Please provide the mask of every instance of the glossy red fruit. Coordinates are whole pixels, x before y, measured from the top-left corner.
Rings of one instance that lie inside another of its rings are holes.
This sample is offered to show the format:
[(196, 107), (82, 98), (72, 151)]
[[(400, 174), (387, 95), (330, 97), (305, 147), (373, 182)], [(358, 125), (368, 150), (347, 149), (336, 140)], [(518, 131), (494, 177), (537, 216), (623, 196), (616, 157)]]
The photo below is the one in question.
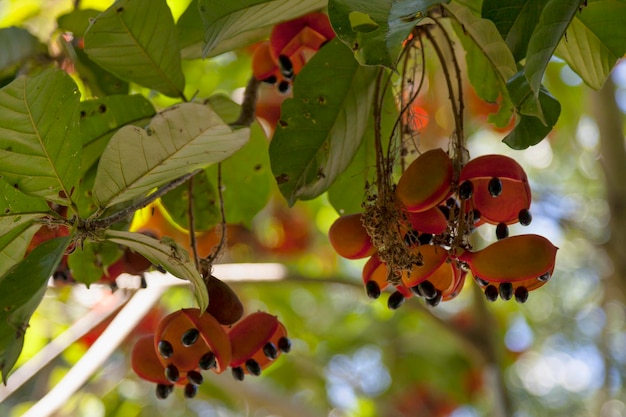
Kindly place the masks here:
[(444, 213), (436, 206), (426, 210), (418, 212), (408, 213), (408, 217), (413, 229), (421, 233), (426, 233), (435, 235), (443, 233), (447, 228), (448, 224), (448, 220)]
[(328, 233), (330, 242), (334, 249), (341, 256), (350, 259), (355, 259), (364, 258), (372, 255), (377, 251), (373, 245), (370, 237), (362, 223), (362, 217), (360, 213), (355, 213), (341, 216), (337, 218), (330, 228)]
[(238, 379), (242, 379), (245, 374), (259, 375), (261, 371), (271, 365), (280, 354), (289, 352), (291, 344), (284, 326), (278, 321), (277, 317), (261, 311), (249, 315), (235, 325), (228, 334), (232, 348), (232, 354), (230, 365), (233, 369), (233, 375)]
[(165, 317), (160, 323), (155, 334), (153, 349), (159, 353), (159, 358), (163, 367), (173, 366), (182, 374), (199, 368), (201, 363), (211, 356), (214, 360), (213, 370), (217, 373), (224, 372), (231, 358), (231, 348), (229, 339), (224, 329), (212, 315), (205, 313), (201, 313), (199, 309), (189, 308), (179, 310)]
[(379, 297), (381, 293), (388, 285), (387, 276), (388, 278), (388, 272), (387, 265), (379, 258), (378, 254), (373, 254), (364, 265), (362, 272), (362, 278), (368, 297), (375, 299)]
[(407, 168), (401, 176), (396, 188), (396, 194), (405, 207), (408, 212), (422, 212), (437, 206), (449, 196), (451, 191), (451, 183), (453, 175), (453, 169), (452, 162), (446, 152), (439, 148), (427, 151), (414, 160)]
[(531, 191), (526, 174), (521, 166), (513, 159), (503, 155), (485, 155), (472, 160), (465, 165), (460, 174), (459, 183), (463, 184), (470, 180), (472, 184), (472, 192), (467, 209), (477, 209), (481, 215), (481, 222), (496, 224), (503, 223), (507, 225), (519, 222), (520, 211), (529, 209), (531, 202)]

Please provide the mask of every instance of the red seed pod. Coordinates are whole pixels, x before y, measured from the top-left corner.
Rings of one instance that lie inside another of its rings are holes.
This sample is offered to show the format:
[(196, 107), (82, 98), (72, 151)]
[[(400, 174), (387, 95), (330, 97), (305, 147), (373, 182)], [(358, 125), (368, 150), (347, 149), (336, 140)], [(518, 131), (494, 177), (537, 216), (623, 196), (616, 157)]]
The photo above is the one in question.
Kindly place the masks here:
[[(336, 36), (330, 24), (328, 17), (323, 13), (315, 12), (300, 17), (274, 26), (270, 36), (270, 53), (276, 62), (280, 62), (281, 57), (288, 59), (290, 64), (293, 75), (298, 74), (302, 68), (308, 61), (320, 48), (325, 43)], [(290, 68), (282, 68), (285, 71)]]
[(439, 148), (424, 153), (417, 158), (409, 165), (400, 178), (396, 188), (396, 194), (409, 212), (422, 212), (437, 206), (449, 196), (451, 191), (451, 183), (453, 176), (453, 169), (452, 162), (446, 152)]
[(253, 74), (257, 80), (264, 81), (270, 84), (274, 84), (277, 83), (279, 79), (283, 79), (276, 62), (274, 60), (271, 55), (269, 42), (263, 42), (258, 45), (253, 52), (252, 61), (252, 66)]
[(528, 210), (531, 203), (531, 191), (526, 174), (521, 166), (513, 159), (503, 155), (485, 155), (472, 160), (465, 165), (460, 174), (459, 183), (463, 184), (467, 181), (471, 181), (473, 187), (470, 202), (467, 206), (468, 210), (475, 209), (481, 213), (481, 221), (493, 224), (511, 224), (519, 222), (519, 214), (521, 210)]
[(361, 221), (361, 213), (355, 213), (341, 216), (337, 218), (330, 228), (328, 233), (330, 242), (334, 249), (341, 256), (350, 259), (355, 259), (364, 258), (372, 255), (376, 252), (376, 248), (372, 244), (371, 239)]
[(224, 372), (231, 358), (231, 348), (229, 339), (224, 329), (214, 317), (207, 313), (202, 314), (199, 309), (191, 308), (177, 311), (165, 317), (160, 323), (155, 334), (153, 349), (157, 352), (162, 365), (166, 368), (170, 365), (174, 365), (181, 374), (197, 369), (207, 356), (213, 357), (215, 365), (212, 369), (217, 373)]
[(416, 253), (420, 253), (423, 264), (420, 266), (414, 266), (410, 272), (403, 274), (402, 281), (406, 287), (410, 288), (415, 292), (429, 299), (434, 297), (435, 291), (432, 297), (428, 294), (421, 294), (420, 284), (427, 282), (432, 289), (440, 294), (441, 301), (446, 301), (456, 297), (462, 288), (466, 273), (459, 268), (456, 263), (450, 259), (447, 251), (440, 247), (435, 245), (429, 245), (425, 246), (420, 246), (413, 249)]
[[(164, 373), (165, 369), (154, 347), (154, 334), (146, 335), (137, 340), (131, 352), (131, 366), (135, 373), (140, 377), (145, 380), (159, 384), (172, 384), (165, 377)], [(185, 383), (184, 378), (177, 383), (183, 384)]]
[(388, 286), (387, 275), (388, 277), (388, 272), (387, 265), (379, 258), (378, 254), (373, 254), (364, 265), (362, 272), (362, 279), (369, 297), (375, 299), (379, 297), (381, 292)]
[(222, 325), (231, 325), (238, 321), (243, 315), (243, 306), (239, 298), (231, 288), (226, 283), (211, 275), (207, 279), (207, 289), (210, 302), (205, 312), (212, 316)]
[(418, 212), (408, 213), (409, 220), (413, 228), (420, 233), (426, 233), (435, 235), (443, 233), (446, 229), (448, 225), (448, 220), (444, 213), (436, 206), (424, 211)]
[(230, 365), (233, 369), (237, 369), (240, 377), (241, 375), (240, 369), (245, 374), (258, 375), (264, 369), (272, 364), (281, 352), (286, 353), (290, 350), (291, 343), (288, 338), (286, 328), (278, 321), (277, 317), (261, 311), (249, 315), (235, 325), (228, 334), (232, 348), (232, 354)]
[(459, 260), (467, 263), (474, 276), (480, 278), (481, 283), (502, 283), (509, 282), (513, 284), (513, 291), (522, 286), (531, 291), (543, 285), (550, 277), (554, 271), (557, 248), (547, 239), (541, 235), (528, 234), (513, 236), (500, 240), (481, 250), (474, 252), (466, 251), (459, 256)]

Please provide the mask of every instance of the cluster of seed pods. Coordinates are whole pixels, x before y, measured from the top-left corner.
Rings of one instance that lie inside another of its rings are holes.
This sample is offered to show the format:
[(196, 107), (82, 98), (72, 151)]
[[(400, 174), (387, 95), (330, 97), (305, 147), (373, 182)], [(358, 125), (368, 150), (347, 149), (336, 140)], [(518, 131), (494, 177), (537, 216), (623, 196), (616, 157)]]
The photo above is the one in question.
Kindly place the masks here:
[(291, 343), (286, 330), (276, 317), (264, 312), (255, 312), (243, 318), (243, 307), (235, 293), (223, 282), (212, 276), (208, 280), (210, 306), (203, 312), (196, 308), (181, 309), (170, 314), (162, 319), (154, 334), (145, 336), (139, 339), (134, 346), (131, 356), (132, 367), (136, 374), (145, 380), (156, 383), (156, 397), (163, 400), (170, 395), (176, 385), (183, 386), (185, 397), (192, 398), (197, 394), (198, 388), (203, 382), (202, 372), (210, 370), (218, 374), (230, 367), (234, 378), (242, 381), (246, 374), (257, 376), (283, 353), (290, 352)]
[(256, 116), (267, 121), (272, 131), (280, 117), (280, 106), (283, 100), (291, 95), (291, 88), (295, 77), (316, 52), (327, 42), (334, 38), (335, 34), (326, 15), (317, 11), (274, 26), (268, 40), (258, 45), (255, 50), (252, 59), (253, 76), (263, 83), (259, 89), (256, 107)]
[[(523, 169), (514, 159), (501, 155), (485, 155), (469, 161), (455, 176), (453, 163), (448, 154), (440, 148), (424, 152), (405, 169), (395, 188), (395, 198), (400, 221), (392, 227), (397, 229), (398, 243), (414, 261), (408, 268), (394, 269), (384, 261), (384, 248), (375, 247), (366, 224), (367, 218), (361, 213), (340, 216), (329, 229), (329, 240), (338, 254), (349, 259), (369, 258), (364, 266), (362, 276), (368, 297), (376, 299), (388, 285), (395, 285), (395, 290), (388, 299), (388, 308), (397, 309), (408, 298), (415, 296), (424, 298), (429, 306), (455, 298), (463, 288), (466, 276), (469, 271), (489, 301), (514, 299), (521, 303), (527, 300), (529, 292), (545, 284), (553, 274), (557, 249), (548, 239), (533, 233), (509, 237), (508, 225), (519, 223), (527, 226), (533, 220), (530, 213), (531, 193), (527, 177)], [(473, 250), (468, 238), (476, 228), (486, 223), (495, 225), (497, 241), (481, 250)]]

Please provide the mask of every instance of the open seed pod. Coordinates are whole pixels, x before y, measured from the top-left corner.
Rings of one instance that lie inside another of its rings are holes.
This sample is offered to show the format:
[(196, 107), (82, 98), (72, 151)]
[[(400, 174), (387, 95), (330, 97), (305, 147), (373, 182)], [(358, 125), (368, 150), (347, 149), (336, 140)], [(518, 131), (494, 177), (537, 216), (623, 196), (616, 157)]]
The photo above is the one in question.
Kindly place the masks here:
[(404, 205), (407, 211), (412, 212), (419, 212), (424, 211), (436, 206), (443, 201), (450, 195), (451, 183), (453, 176), (453, 169), (452, 162), (446, 152), (439, 148), (428, 151), (422, 154), (411, 163), (403, 173), (398, 182), (396, 189), (396, 193), (399, 199)]
[(243, 379), (245, 374), (259, 375), (261, 371), (271, 365), (276, 358), (282, 353), (288, 353), (292, 347), (284, 326), (278, 321), (277, 317), (264, 312), (258, 311), (247, 316), (233, 327), (228, 334), (232, 348), (232, 354), (230, 365), (233, 369), (233, 376), (237, 379)]
[(410, 288), (412, 292), (425, 298), (430, 305), (436, 305), (441, 301), (449, 300), (457, 295), (460, 290), (459, 283), (464, 279), (464, 275), (454, 262), (449, 259), (448, 251), (436, 245), (424, 245), (412, 248), (412, 250), (421, 255), (422, 265), (417, 265), (402, 275), (402, 281), (406, 287)]
[[(298, 74), (302, 68), (306, 63), (320, 48), (325, 43), (336, 36), (326, 15), (318, 12), (314, 12), (286, 22), (276, 25), (271, 32), (269, 41), (271, 53), (274, 59), (282, 66), (282, 70), (287, 74), (290, 69), (293, 75)], [(292, 68), (285, 68), (290, 65)]]
[(420, 212), (409, 212), (408, 214), (409, 220), (414, 230), (418, 231), (420, 233), (426, 233), (435, 235), (443, 233), (446, 229), (448, 225), (448, 220), (440, 208), (436, 206)]
[(361, 213), (355, 213), (341, 216), (334, 221), (330, 228), (328, 233), (330, 242), (334, 249), (341, 256), (350, 259), (355, 259), (364, 258), (372, 255), (377, 251), (373, 245), (370, 237), (362, 223), (361, 217)]
[[(205, 313), (201, 313), (199, 309), (191, 308), (179, 310), (167, 316), (160, 322), (154, 337), (154, 347), (163, 366), (170, 369), (175, 373), (182, 374), (200, 368), (205, 370), (210, 369), (217, 373), (223, 372), (229, 364), (231, 357), (231, 350), (230, 341), (224, 329), (212, 315)], [(175, 382), (172, 377), (171, 382)]]
[[(531, 291), (545, 284), (551, 278), (555, 265), (556, 253), (558, 249), (549, 240), (542, 236), (533, 234), (526, 234), (509, 237), (498, 241), (481, 250), (474, 252), (466, 251), (459, 256), (459, 260), (467, 263), (475, 279), (486, 291), (487, 299), (495, 300), (498, 294), (504, 299), (510, 299), (514, 294), (521, 302), (525, 301), (524, 292)], [(521, 286), (525, 290), (518, 290)]]
[(374, 253), (365, 264), (362, 271), (362, 277), (364, 286), (365, 286), (368, 297), (375, 299), (379, 297), (381, 293), (388, 285), (387, 277), (388, 273), (387, 265), (379, 258), (378, 254)]
[(520, 213), (527, 213), (531, 203), (531, 191), (526, 174), (521, 166), (513, 159), (503, 155), (483, 155), (470, 161), (464, 166), (460, 174), (459, 183), (459, 191), (464, 197), (469, 196), (470, 204), (467, 205), (468, 210), (477, 210), (480, 214), (480, 222), (485, 222), (493, 224), (514, 224), (520, 220)]

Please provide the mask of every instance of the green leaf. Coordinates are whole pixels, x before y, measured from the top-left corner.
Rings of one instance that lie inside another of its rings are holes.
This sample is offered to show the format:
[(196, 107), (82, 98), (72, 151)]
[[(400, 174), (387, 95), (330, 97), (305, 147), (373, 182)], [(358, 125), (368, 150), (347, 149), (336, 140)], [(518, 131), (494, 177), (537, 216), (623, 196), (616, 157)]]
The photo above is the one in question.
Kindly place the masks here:
[(7, 271), (22, 260), (33, 237), (37, 231), (42, 226), (38, 225), (34, 225), (32, 221), (18, 223), (15, 227), (8, 230), (0, 236), (0, 276), (4, 275)]
[(517, 123), (515, 127), (502, 141), (513, 149), (521, 150), (537, 144), (546, 137), (556, 123), (559, 117), (561, 109), (560, 103), (542, 86), (540, 89), (538, 103), (540, 104), (545, 120), (545, 124), (539, 118), (527, 115), (520, 115)]
[(43, 199), (29, 196), (19, 191), (13, 186), (4, 181), (0, 180), (0, 236), (2, 236), (11, 229), (36, 218), (41, 217), (51, 211), (49, 207)]
[(91, 59), (108, 71), (123, 79), (157, 90), (170, 97), (182, 97), (185, 81), (181, 66), (180, 55), (173, 18), (165, 0), (119, 0), (93, 20), (85, 34), (85, 51)]
[(584, 81), (588, 85), (596, 90), (602, 87), (614, 65), (626, 52), (626, 27), (623, 23), (623, 18), (626, 14), (626, 2), (614, 0), (600, 0), (588, 3), (581, 13), (576, 14), (566, 32), (566, 37), (562, 39), (556, 50), (556, 54), (565, 59), (568, 64)]
[(105, 274), (105, 269), (119, 259), (122, 253), (119, 247), (115, 244), (109, 241), (91, 242), (86, 240), (81, 247), (77, 247), (68, 257), (68, 265), (72, 273), (72, 278), (78, 282), (86, 284), (87, 286), (100, 280)]
[[(330, 203), (339, 215), (363, 212), (362, 204), (365, 200), (366, 194), (365, 182), (374, 184), (376, 179), (375, 130), (374, 119), (370, 118), (362, 141), (354, 157), (346, 169), (336, 179), (329, 189), (327, 194)], [(383, 148), (387, 147), (392, 130), (398, 115), (397, 105), (393, 94), (389, 91), (385, 94), (382, 106), (381, 119), (382, 144)]]
[[(194, 228), (197, 232), (205, 231), (209, 230), (221, 220), (218, 199), (218, 194), (216, 188), (205, 173), (201, 173), (193, 177), (193, 200)], [(189, 229), (189, 223), (188, 210), (189, 200), (188, 183), (186, 182), (169, 192), (160, 199), (162, 205), (166, 210), (173, 221), (181, 227), (187, 230)]]
[[(243, 0), (233, 1), (211, 0), (198, 0), (198, 8), (204, 24), (204, 41), (203, 56), (214, 55), (213, 50), (217, 49), (220, 43), (239, 37), (249, 31), (261, 28), (270, 27), (278, 23), (295, 18), (322, 8), (326, 5), (326, 0)], [(230, 47), (235, 46), (230, 41)]]
[[(471, 39), (476, 46), (482, 53), (491, 67), (491, 69), (497, 73), (504, 83), (515, 74), (517, 69), (515, 60), (510, 50), (498, 32), (495, 26), (490, 20), (481, 18), (474, 16), (469, 8), (455, 3), (450, 3), (444, 6), (451, 15), (462, 26), (462, 31), (457, 30), (457, 33), (463, 42), (464, 46), (468, 45), (466, 38)], [(479, 94), (489, 87), (487, 86), (481, 88), (479, 83), (473, 84)], [(480, 66), (470, 74), (475, 79), (479, 76)], [(468, 64), (472, 63), (468, 57)], [(484, 65), (482, 62), (476, 65)], [(492, 92), (489, 96), (494, 97)]]
[(154, 264), (162, 267), (176, 277), (190, 281), (194, 287), (194, 293), (199, 307), (201, 311), (206, 310), (209, 300), (206, 286), (202, 278), (196, 269), (194, 264), (190, 259), (188, 252), (175, 243), (172, 239), (166, 238), (158, 240), (143, 234), (123, 231), (107, 230), (105, 233), (105, 238), (110, 241), (127, 247), (140, 254)]
[(94, 9), (75, 9), (70, 12), (60, 16), (57, 19), (58, 28), (65, 31), (72, 33), (75, 38), (82, 38), (89, 26), (91, 20), (94, 19), (102, 12)]
[(38, 196), (63, 205), (69, 205), (68, 201), (78, 181), (79, 173), (77, 159), (80, 149), (78, 122), (79, 93), (74, 82), (64, 71), (52, 70), (33, 78), (20, 77), (0, 90), (0, 175), (8, 182), (26, 194)]
[(548, 63), (552, 57), (560, 40), (563, 36), (571, 20), (581, 4), (581, 0), (549, 0), (542, 11), (539, 21), (529, 40), (524, 71), (535, 97), (538, 97), (542, 79)]
[(34, 56), (45, 52), (45, 46), (40, 43), (36, 37), (31, 34), (28, 30), (16, 27), (0, 28), (0, 45), (2, 45), (2, 54), (0, 54), (0, 74), (13, 69), (13, 67)]
[(232, 130), (210, 107), (195, 103), (183, 103), (171, 107), (156, 115), (145, 129), (133, 126), (126, 126), (118, 130), (111, 139), (100, 160), (93, 191), (95, 202), (102, 208), (143, 196), (155, 188), (165, 184), (181, 176), (225, 159), (241, 148), (248, 140), (249, 132), (247, 128)]
[(499, 32), (506, 42), (515, 57), (515, 61), (520, 61), (525, 58), (530, 38), (538, 22), (542, 10), (545, 5), (545, 1), (527, 0), (484, 0), (482, 7), (482, 17), (493, 21)]
[(282, 105), (281, 118), (270, 145), (270, 158), (273, 172), (282, 193), (291, 206), (298, 199), (311, 199), (323, 193), (350, 163), (360, 143), (371, 115), (375, 76), (378, 72), (377, 68), (360, 66), (352, 56), (351, 51), (336, 39), (323, 47), (302, 70), (294, 82), (294, 98), (286, 100)]
[(140, 95), (114, 95), (99, 99), (87, 100), (80, 103), (80, 129), (82, 145), (82, 161), (81, 166), (82, 172), (86, 172), (99, 158), (112, 136), (120, 127), (130, 124), (141, 126), (146, 125), (151, 117), (155, 115), (154, 107), (146, 98)]
[(29, 255), (0, 278), (0, 369), (5, 382), (19, 355), (30, 317), (39, 304), (46, 289), (49, 277), (54, 273), (69, 243), (70, 239), (66, 237), (51, 239), (36, 247)]
[(404, 41), (413, 29), (426, 15), (427, 9), (436, 4), (446, 3), (446, 1), (436, 0), (374, 0), (366, 2), (358, 0), (329, 0), (328, 11), (331, 23), (339, 38), (353, 50), (358, 61), (363, 65), (381, 65), (390, 68), (395, 68)]

